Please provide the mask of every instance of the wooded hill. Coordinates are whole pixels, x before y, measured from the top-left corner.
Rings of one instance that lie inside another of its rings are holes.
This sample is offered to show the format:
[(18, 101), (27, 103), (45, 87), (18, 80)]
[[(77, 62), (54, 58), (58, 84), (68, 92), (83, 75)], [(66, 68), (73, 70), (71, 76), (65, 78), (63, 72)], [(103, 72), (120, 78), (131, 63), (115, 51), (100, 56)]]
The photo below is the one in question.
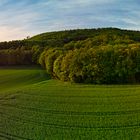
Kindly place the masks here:
[(101, 28), (99, 29), (81, 29), (65, 31), (54, 32), (44, 33), (33, 37), (29, 39), (19, 41), (3, 42), (0, 43), (0, 65), (12, 65), (35, 64), (39, 64), (53, 77), (64, 81), (68, 81), (82, 83), (110, 84), (131, 83), (140, 83), (140, 31), (135, 31), (123, 30), (115, 28)]

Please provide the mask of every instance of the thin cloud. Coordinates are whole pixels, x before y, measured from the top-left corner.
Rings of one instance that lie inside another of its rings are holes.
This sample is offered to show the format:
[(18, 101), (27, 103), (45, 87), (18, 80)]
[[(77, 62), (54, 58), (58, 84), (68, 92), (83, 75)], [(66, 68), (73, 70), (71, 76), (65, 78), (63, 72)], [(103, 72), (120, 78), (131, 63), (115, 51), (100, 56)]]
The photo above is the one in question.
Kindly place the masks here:
[(140, 4), (139, 0), (123, 0), (125, 1), (119, 0), (19, 0), (1, 0), (0, 7), (0, 41), (6, 40), (21, 39), (27, 36), (32, 36), (36, 34), (49, 31), (69, 29), (79, 28), (110, 27), (114, 27), (130, 29), (135, 29), (140, 30), (140, 23), (138, 19), (140, 19)]
[(16, 40), (23, 39), (23, 35), (25, 38), (28, 34), (27, 30), (26, 32), (25, 29), (20, 28), (16, 28), (15, 26), (15, 28), (7, 26), (3, 26), (1, 27), (0, 28), (0, 39), (1, 41), (12, 40)]

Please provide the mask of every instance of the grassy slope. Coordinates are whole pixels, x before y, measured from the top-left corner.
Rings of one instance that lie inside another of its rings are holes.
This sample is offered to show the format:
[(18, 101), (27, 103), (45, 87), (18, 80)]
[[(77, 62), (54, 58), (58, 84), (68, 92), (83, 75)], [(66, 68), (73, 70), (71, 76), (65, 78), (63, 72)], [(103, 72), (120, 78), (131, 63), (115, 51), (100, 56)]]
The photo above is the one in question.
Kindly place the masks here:
[(7, 90), (15, 89), (21, 87), (31, 84), (41, 81), (46, 80), (47, 77), (46, 76), (45, 71), (41, 70), (37, 67), (29, 67), (27, 68), (23, 66), (19, 67), (21, 68), (17, 67), (11, 67), (13, 68), (4, 67), (0, 67), (0, 91)]
[[(42, 78), (38, 79), (39, 74), (38, 70), (32, 70), (24, 69), (22, 70), (0, 70), (0, 79), (2, 87), (0, 90), (0, 139), (3, 140), (13, 138), (14, 140), (19, 139), (31, 139), (35, 140), (56, 139), (89, 139), (100, 140), (104, 139), (109, 140), (129, 140), (133, 139), (136, 140), (140, 139), (140, 86), (104, 86), (84, 85), (80, 85), (65, 83), (59, 81), (53, 80), (47, 80), (41, 82)], [(12, 84), (15, 88), (9, 90), (4, 87), (6, 83), (9, 88)], [(20, 86), (15, 86), (18, 82)], [(24, 77), (28, 77), (27, 79)], [(9, 83), (8, 85), (7, 80)]]

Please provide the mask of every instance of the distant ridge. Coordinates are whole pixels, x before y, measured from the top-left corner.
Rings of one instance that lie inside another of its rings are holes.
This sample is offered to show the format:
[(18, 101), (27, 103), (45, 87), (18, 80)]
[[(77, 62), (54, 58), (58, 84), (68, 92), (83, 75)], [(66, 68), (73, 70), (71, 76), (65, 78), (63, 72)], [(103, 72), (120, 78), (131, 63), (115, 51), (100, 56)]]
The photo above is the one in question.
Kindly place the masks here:
[(88, 38), (92, 38), (96, 36), (103, 35), (112, 35), (123, 36), (127, 36), (132, 40), (136, 41), (140, 41), (140, 31), (129, 30), (116, 28), (108, 27), (110, 28), (101, 28), (85, 29), (75, 29), (69, 30), (57, 31), (42, 33), (34, 36), (27, 40), (32, 41), (38, 41), (55, 40), (64, 41), (62, 42), (66, 43), (71, 41), (84, 40)]

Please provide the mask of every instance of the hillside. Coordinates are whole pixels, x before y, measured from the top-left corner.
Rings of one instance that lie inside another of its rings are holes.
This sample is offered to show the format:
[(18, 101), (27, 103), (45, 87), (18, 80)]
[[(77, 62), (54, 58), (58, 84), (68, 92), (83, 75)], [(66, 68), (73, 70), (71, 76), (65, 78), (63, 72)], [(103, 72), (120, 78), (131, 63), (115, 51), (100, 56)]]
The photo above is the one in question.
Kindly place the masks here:
[[(11, 48), (14, 49), (22, 46), (30, 48), (31, 47), (34, 45), (39, 45), (40, 47), (44, 46), (43, 47), (51, 46), (56, 47), (56, 46), (63, 47), (63, 45), (68, 43), (72, 41), (79, 41), (94, 38), (101, 38), (106, 37), (107, 40), (113, 39), (111, 40), (116, 40), (116, 38), (121, 39), (121, 40), (125, 38), (126, 40), (126, 38), (133, 41), (134, 42), (140, 42), (140, 31), (124, 30), (116, 28), (98, 28), (96, 29), (81, 29), (69, 30), (52, 32), (48, 32), (37, 35), (34, 36), (28, 39), (22, 40), (13, 41), (5, 42), (0, 42), (0, 50), (3, 49), (7, 49)], [(97, 41), (99, 40), (94, 40)]]
[(131, 40), (138, 41), (140, 41), (140, 31), (123, 30), (122, 29), (114, 28), (99, 28), (95, 29), (84, 29), (68, 30), (64, 31), (50, 32), (44, 33), (34, 36), (29, 39), (31, 41), (49, 41), (53, 40), (57, 41), (55, 40), (61, 41), (65, 43), (67, 43), (71, 41), (86, 40), (84, 39), (96, 37), (101, 35), (101, 36), (105, 35), (107, 36), (111, 35), (120, 37), (124, 36), (128, 36)]
[(8, 42), (0, 42), (0, 65), (25, 65), (38, 64), (42, 66), (53, 78), (62, 80), (63, 81), (68, 81), (82, 83), (107, 84), (138, 83), (140, 82), (140, 78), (138, 78), (140, 74), (140, 32), (138, 31), (123, 30), (115, 28), (101, 28), (97, 29), (82, 29), (63, 31), (44, 33), (25, 40)]

